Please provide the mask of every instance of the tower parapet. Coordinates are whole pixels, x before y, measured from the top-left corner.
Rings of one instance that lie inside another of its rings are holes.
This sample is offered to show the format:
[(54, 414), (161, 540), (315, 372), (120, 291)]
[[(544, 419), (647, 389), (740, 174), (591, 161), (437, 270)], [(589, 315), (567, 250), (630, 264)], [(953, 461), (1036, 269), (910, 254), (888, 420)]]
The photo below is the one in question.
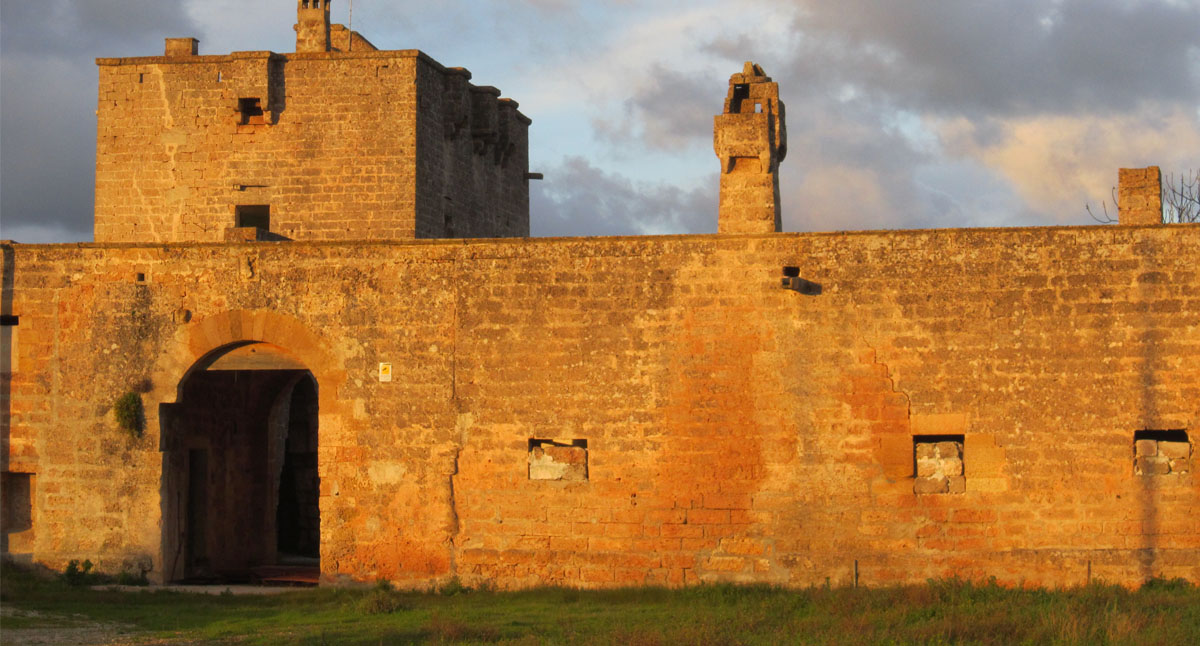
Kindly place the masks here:
[(296, 52), (330, 52), (331, 15), (330, 10), (331, 0), (297, 0)]
[(714, 149), (721, 162), (720, 193), (718, 233), (768, 233), (781, 231), (778, 165), (786, 156), (786, 134), (784, 104), (779, 98), (778, 86), (757, 64), (746, 62), (742, 73), (732, 75), (723, 114), (716, 116), (714, 126)]

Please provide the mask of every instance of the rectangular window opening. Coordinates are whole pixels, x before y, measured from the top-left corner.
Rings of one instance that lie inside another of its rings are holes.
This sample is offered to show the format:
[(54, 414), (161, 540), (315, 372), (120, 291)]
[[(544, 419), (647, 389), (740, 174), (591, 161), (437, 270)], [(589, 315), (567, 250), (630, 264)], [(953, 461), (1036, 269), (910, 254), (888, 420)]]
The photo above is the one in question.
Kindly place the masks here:
[(1181, 429), (1175, 430), (1142, 430), (1134, 432), (1134, 475), (1145, 476), (1162, 476), (1190, 473), (1192, 461), (1192, 448), (1187, 432)]
[(238, 101), (238, 107), (240, 115), (240, 125), (261, 125), (265, 123), (265, 113), (260, 98), (240, 98)]
[(140, 283), (146, 283), (146, 274), (142, 272), (137, 272), (135, 275), (135, 282)]
[(249, 227), (253, 227), (266, 231), (270, 230), (270, 205), (239, 205), (235, 207), (235, 226), (240, 228)]
[(3, 472), (0, 482), (0, 513), (3, 530), (3, 551), (9, 553), (23, 553), (32, 551), (34, 473)]
[(913, 437), (913, 466), (914, 482), (913, 489), (915, 494), (956, 494), (965, 492), (965, 472), (964, 451), (965, 439), (963, 435), (918, 435)]
[(566, 481), (588, 481), (588, 452), (586, 439), (575, 439), (568, 441), (530, 438), (528, 444), (528, 479), (533, 480)]
[(5, 314), (7, 315), (0, 315), (0, 326), (19, 326), (19, 316), (17, 315)]

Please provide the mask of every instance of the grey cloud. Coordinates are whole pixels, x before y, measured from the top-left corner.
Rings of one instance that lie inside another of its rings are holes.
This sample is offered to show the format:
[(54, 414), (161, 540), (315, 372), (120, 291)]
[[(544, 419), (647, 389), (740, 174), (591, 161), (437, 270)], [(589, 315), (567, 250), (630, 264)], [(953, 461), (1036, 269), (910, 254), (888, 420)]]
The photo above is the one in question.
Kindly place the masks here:
[(538, 237), (557, 236), (635, 235), (651, 233), (710, 233), (716, 231), (717, 215), (717, 181), (715, 176), (707, 179), (701, 188), (689, 190), (666, 184), (638, 184), (623, 176), (604, 172), (580, 157), (569, 157), (559, 166), (547, 170), (545, 182), (537, 182), (531, 191), (531, 233)]
[(56, 0), (32, 2), (4, 1), (0, 26), (0, 139), (4, 140), (0, 152), (0, 236), (32, 239), (84, 240), (91, 238), (95, 142), (95, 114), (97, 75), (93, 59), (98, 56), (146, 55), (161, 52), (163, 36), (194, 32), (180, 3), (157, 0)]
[(941, 112), (996, 115), (1053, 112), (1124, 110), (1146, 100), (1196, 102), (1200, 88), (1192, 53), (1200, 46), (1200, 4), (1159, 1), (1132, 3), (1119, 0), (1064, 0), (1056, 4), (1037, 0), (1010, 0), (968, 3), (955, 0), (879, 3), (868, 0), (847, 0), (838, 3), (804, 0), (794, 24), (803, 37), (798, 39), (794, 65), (795, 77), (822, 79), (826, 84), (849, 83), (886, 94), (906, 106)]
[(17, 53), (58, 56), (79, 55), (86, 59), (102, 56), (137, 56), (161, 50), (163, 37), (193, 32), (194, 27), (187, 15), (182, 1), (146, 0), (41, 0), (34, 2), (19, 0), (4, 0), (0, 25), (0, 49), (6, 55)]
[(609, 142), (623, 144), (637, 140), (652, 149), (679, 151), (711, 138), (714, 115), (720, 112), (725, 89), (725, 80), (714, 74), (685, 75), (656, 64), (649, 67), (644, 76), (639, 77), (632, 88), (632, 94), (624, 103), (624, 112), (616, 119), (594, 119), (593, 126), (598, 137)]

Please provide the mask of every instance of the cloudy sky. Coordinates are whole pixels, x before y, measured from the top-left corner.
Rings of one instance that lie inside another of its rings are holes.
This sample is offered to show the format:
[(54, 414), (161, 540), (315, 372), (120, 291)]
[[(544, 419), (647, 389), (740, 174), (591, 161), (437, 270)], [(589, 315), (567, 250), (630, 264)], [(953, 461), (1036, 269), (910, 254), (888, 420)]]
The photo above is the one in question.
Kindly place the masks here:
[[(789, 155), (780, 170), (785, 231), (938, 227), (1091, 224), (1083, 205), (1109, 199), (1117, 168), (1158, 164), (1168, 173), (1200, 167), (1200, 0), (609, 0), (355, 0), (353, 26), (381, 49), (422, 49), (444, 64), (469, 68), (478, 84), (496, 85), (531, 117), (531, 170), (545, 173), (545, 181), (532, 183), (533, 235), (653, 234), (716, 231), (717, 161), (712, 151), (712, 116), (721, 110), (729, 76), (754, 59), (780, 84), (789, 122)], [(29, 242), (91, 239), (96, 87), (95, 57), (160, 55), (164, 36), (198, 36), (202, 55), (242, 50), (293, 51), (295, 0), (0, 0), (0, 237)], [(349, 0), (334, 0), (334, 21), (347, 23)]]

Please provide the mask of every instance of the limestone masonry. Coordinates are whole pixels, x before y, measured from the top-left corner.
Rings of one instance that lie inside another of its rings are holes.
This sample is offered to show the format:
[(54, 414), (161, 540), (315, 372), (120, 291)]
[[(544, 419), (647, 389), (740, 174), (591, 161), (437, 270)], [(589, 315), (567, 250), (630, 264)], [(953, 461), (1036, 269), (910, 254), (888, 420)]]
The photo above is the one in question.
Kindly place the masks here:
[[(416, 51), (379, 51), (359, 35), (329, 21), (328, 0), (298, 0), (297, 53), (247, 52), (202, 57), (194, 39), (169, 39), (164, 57), (100, 60), (95, 244), (0, 244), (0, 408), (3, 414), (3, 549), (5, 557), (59, 567), (88, 558), (104, 571), (145, 571), (153, 581), (223, 581), (318, 576), (325, 582), (387, 580), (421, 588), (458, 577), (466, 584), (607, 586), (715, 581), (878, 585), (954, 575), (1049, 586), (1104, 580), (1133, 585), (1155, 575), (1200, 580), (1200, 488), (1193, 445), (1200, 416), (1200, 225), (1157, 224), (1157, 169), (1121, 170), (1121, 226), (780, 234), (777, 166), (786, 154), (784, 114), (777, 87), (756, 64), (735, 75), (713, 139), (722, 174), (719, 235), (528, 239), (527, 126), (515, 102)], [(119, 425), (113, 405), (130, 392), (144, 404), (144, 424)]]

